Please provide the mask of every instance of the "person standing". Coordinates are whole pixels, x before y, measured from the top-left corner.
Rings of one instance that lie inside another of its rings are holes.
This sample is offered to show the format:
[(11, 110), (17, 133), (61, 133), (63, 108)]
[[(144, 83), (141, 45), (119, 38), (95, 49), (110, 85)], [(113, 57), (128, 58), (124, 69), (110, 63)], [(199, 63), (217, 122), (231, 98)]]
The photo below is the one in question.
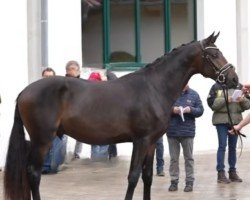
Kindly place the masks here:
[(56, 74), (54, 70), (52, 68), (48, 67), (46, 68), (42, 71), (42, 77), (44, 78), (52, 76), (55, 76)]
[[(108, 148), (109, 158), (110, 159), (116, 157), (117, 157), (117, 148), (116, 144), (110, 144)], [(117, 79), (117, 77), (111, 70), (107, 70), (106, 73), (107, 81), (109, 81)]]
[[(66, 75), (64, 76), (69, 77), (80, 78), (80, 66), (77, 61), (71, 60), (72, 61), (68, 61), (65, 68), (66, 72)], [(80, 155), (82, 150), (82, 143), (76, 140), (75, 148), (74, 149), (73, 158), (76, 159), (80, 159)]]
[(161, 137), (157, 140), (156, 145), (156, 166), (157, 176), (165, 176), (164, 167), (164, 150), (163, 137)]
[[(236, 171), (236, 163), (237, 159), (236, 154), (236, 148), (238, 137), (238, 135), (233, 135), (228, 133), (231, 128), (232, 128), (228, 116), (226, 103), (223, 92), (223, 88), (220, 84), (216, 83), (211, 88), (209, 94), (207, 98), (207, 102), (209, 106), (213, 111), (212, 124), (216, 127), (218, 138), (218, 142), (219, 144), (217, 152), (217, 164), (216, 168), (217, 172), (217, 182), (227, 184), (231, 182), (229, 181), (236, 182), (242, 182), (242, 179), (238, 175)], [(228, 106), (232, 121), (233, 125), (237, 125), (242, 119), (242, 112), (250, 108), (250, 100), (245, 97), (244, 95), (240, 96), (235, 100), (233, 100), (232, 96), (235, 90), (241, 90), (243, 85), (239, 84), (236, 88), (229, 88), (227, 92), (228, 92)], [(229, 180), (225, 174), (225, 166), (224, 162), (227, 143), (228, 143), (228, 148)]]
[[(105, 159), (109, 158), (108, 157), (108, 151), (109, 145), (93, 145), (92, 143), (91, 148), (91, 157), (92, 161), (99, 161)], [(88, 80), (93, 81), (102, 81), (102, 80), (101, 76), (99, 72), (92, 72), (89, 77)]]
[(171, 179), (171, 184), (168, 191), (178, 191), (179, 175), (179, 166), (180, 146), (182, 146), (185, 163), (185, 170), (186, 176), (185, 180), (186, 184), (183, 192), (189, 192), (193, 191), (194, 175), (194, 169), (193, 146), (193, 142), (195, 135), (195, 119), (203, 114), (204, 110), (201, 100), (197, 92), (190, 88), (187, 84), (183, 90), (179, 98), (175, 102), (173, 107), (169, 125), (167, 129), (167, 136), (169, 148), (170, 158), (170, 164), (169, 171)]
[[(234, 130), (232, 129), (228, 132), (231, 134), (235, 134), (235, 131), (239, 131), (244, 127), (250, 123), (250, 113), (248, 113), (248, 114), (245, 118), (241, 120), (239, 124), (235, 125), (234, 124), (234, 128), (233, 126)], [(246, 98), (250, 99), (250, 84), (246, 84), (244, 85), (242, 90), (245, 95)], [(236, 133), (237, 135), (237, 132)]]
[[(53, 141), (52, 145), (47, 154), (44, 161), (42, 168), (42, 174), (58, 173), (57, 172), (63, 167), (60, 167), (64, 162), (66, 155), (67, 140), (67, 136), (65, 135), (60, 136), (59, 138), (57, 135)], [(51, 68), (47, 67), (42, 72), (42, 77), (45, 78), (51, 77), (56, 75), (55, 71)]]

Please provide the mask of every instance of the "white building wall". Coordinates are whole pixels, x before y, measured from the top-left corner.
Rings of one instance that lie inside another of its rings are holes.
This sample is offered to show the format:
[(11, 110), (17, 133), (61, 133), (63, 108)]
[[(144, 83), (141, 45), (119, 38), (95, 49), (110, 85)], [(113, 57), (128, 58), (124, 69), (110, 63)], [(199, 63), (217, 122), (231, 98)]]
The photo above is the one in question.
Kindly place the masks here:
[(18, 94), (28, 83), (28, 76), (27, 53), (27, 5), (26, 0), (9, 0), (7, 1), (0, 1), (0, 22), (1, 26), (0, 37), (0, 51), (1, 55), (0, 76), (0, 94), (2, 98), (2, 103), (0, 106), (0, 149), (1, 147), (0, 156), (0, 167), (4, 165), (10, 132), (12, 127), (14, 112), (15, 101)]
[[(35, 66), (28, 66), (28, 38), (32, 38), (37, 37), (37, 31), (31, 29), (28, 36), (28, 27), (27, 21), (33, 24), (33, 20), (28, 19), (27, 0), (10, 0), (8, 1), (0, 1), (0, 22), (1, 26), (0, 39), (1, 64), (0, 68), (2, 73), (0, 73), (0, 94), (2, 98), (2, 103), (0, 106), (0, 145), (1, 149), (0, 154), (0, 167), (4, 165), (8, 142), (13, 122), (15, 101), (20, 91), (26, 86), (27, 86), (30, 80), (35, 81), (33, 77), (29, 77), (30, 68)], [(49, 11), (48, 16), (49, 31), (48, 35), (49, 39), (49, 66), (55, 69), (58, 75), (65, 75), (65, 63), (70, 60), (77, 60), (81, 65), (81, 7), (80, 0), (54, 0), (48, 2)], [(33, 42), (30, 39), (29, 42)]]
[(48, 0), (48, 43), (49, 49), (48, 53), (49, 61), (49, 66), (56, 70), (57, 75), (65, 75), (65, 67), (66, 63), (70, 60), (74, 60), (78, 61), (81, 66), (82, 61), (81, 51), (82, 51), (81, 46), (81, 0)]
[[(220, 32), (220, 36), (218, 38), (216, 42), (217, 47), (219, 48), (227, 60), (234, 65), (237, 66), (237, 57), (236, 34), (236, 0), (197, 0), (197, 7), (198, 39), (202, 39), (208, 36), (214, 32), (216, 33)], [(196, 90), (199, 94), (202, 100), (205, 110), (203, 116), (197, 118), (196, 125), (197, 125), (196, 134), (194, 145), (194, 151), (197, 152), (207, 150), (215, 151), (218, 146), (217, 133), (215, 128), (212, 124), (212, 115), (213, 113), (209, 107), (208, 107), (206, 99), (208, 94), (211, 87), (215, 82), (213, 80), (205, 78), (200, 75), (196, 75), (191, 78), (190, 82), (190, 86)], [(221, 8), (224, 8), (222, 12)]]

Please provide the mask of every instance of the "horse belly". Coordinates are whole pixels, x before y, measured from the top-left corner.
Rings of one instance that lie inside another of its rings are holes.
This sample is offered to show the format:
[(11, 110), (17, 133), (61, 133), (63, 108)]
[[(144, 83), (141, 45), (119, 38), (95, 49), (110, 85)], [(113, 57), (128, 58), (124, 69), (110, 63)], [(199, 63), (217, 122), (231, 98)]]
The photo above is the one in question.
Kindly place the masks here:
[(69, 126), (65, 126), (65, 130), (66, 134), (72, 137), (81, 142), (89, 144), (110, 144), (114, 143), (127, 142), (131, 141), (131, 135), (127, 128), (122, 127), (121, 125), (117, 126), (109, 122), (109, 123), (100, 122), (96, 122), (86, 123), (82, 122), (80, 123), (76, 123), (72, 124)]

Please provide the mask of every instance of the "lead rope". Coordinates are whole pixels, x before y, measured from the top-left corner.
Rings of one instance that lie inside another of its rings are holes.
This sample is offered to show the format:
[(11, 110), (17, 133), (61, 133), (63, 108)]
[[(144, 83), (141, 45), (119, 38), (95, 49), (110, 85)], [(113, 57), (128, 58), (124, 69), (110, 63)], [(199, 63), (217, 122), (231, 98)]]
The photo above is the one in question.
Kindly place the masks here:
[(228, 92), (227, 88), (223, 85), (221, 85), (223, 89), (223, 92), (226, 105), (227, 112), (230, 125), (233, 130), (234, 134), (239, 136), (240, 139), (241, 149), (239, 157), (241, 156), (243, 148), (243, 142), (242, 137), (246, 137), (246, 135), (241, 133), (240, 131), (236, 131), (234, 128), (234, 127), (231, 116), (229, 111), (228, 96)]

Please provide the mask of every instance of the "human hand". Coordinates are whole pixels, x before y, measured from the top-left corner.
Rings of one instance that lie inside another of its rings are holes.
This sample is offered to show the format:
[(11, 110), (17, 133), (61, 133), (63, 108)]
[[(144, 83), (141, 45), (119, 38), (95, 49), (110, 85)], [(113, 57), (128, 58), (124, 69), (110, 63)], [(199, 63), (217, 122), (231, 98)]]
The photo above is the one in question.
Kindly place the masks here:
[(242, 95), (236, 99), (236, 102), (242, 102), (244, 100), (244, 96), (246, 95)]
[(228, 98), (228, 103), (231, 103), (232, 101), (232, 97), (230, 95)]
[(190, 113), (191, 112), (191, 108), (188, 106), (184, 108), (184, 112), (182, 113)]
[(247, 84), (243, 85), (243, 89), (242, 87), (243, 92), (248, 92), (249, 94), (250, 90), (250, 84)]
[(238, 125), (234, 125), (233, 127), (234, 128), (228, 131), (228, 132), (233, 135), (238, 134), (241, 129), (242, 128)]
[(246, 84), (243, 85), (250, 88), (250, 83), (248, 83)]
[(180, 114), (180, 108), (176, 106), (174, 106), (173, 109), (173, 113), (176, 114)]

